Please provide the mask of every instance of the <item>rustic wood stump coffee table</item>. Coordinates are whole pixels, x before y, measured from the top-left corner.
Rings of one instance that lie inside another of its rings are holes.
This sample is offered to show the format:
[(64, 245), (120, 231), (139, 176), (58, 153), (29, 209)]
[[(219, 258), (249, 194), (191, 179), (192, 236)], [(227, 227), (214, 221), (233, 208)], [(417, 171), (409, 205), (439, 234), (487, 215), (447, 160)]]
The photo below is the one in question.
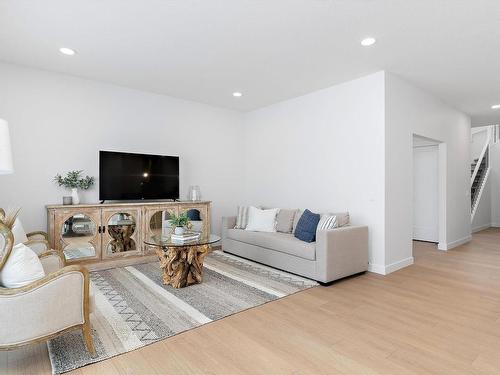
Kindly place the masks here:
[(160, 266), (163, 270), (163, 284), (170, 285), (175, 288), (182, 288), (194, 284), (201, 283), (203, 278), (203, 260), (209, 251), (212, 244), (219, 241), (221, 237), (212, 235), (202, 235), (198, 240), (182, 243), (171, 240), (170, 236), (162, 236), (158, 235), (152, 236), (145, 240), (145, 244), (156, 247), (156, 252), (160, 261)]

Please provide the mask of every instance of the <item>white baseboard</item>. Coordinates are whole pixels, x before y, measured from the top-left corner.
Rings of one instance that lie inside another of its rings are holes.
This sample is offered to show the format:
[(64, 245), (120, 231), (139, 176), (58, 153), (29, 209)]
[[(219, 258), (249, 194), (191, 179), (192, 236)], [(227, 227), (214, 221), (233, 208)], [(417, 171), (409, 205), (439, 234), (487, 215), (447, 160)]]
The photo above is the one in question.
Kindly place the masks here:
[(495, 227), (496, 228), (500, 227), (500, 223), (491, 223), (491, 227)]
[(388, 274), (413, 264), (414, 263), (414, 259), (413, 257), (409, 257), (407, 258), (402, 260), (391, 264), (386, 266), (385, 269), (386, 274)]
[(489, 224), (485, 224), (474, 228), (472, 228), (472, 233), (475, 233), (489, 228), (493, 225), (490, 223)]
[(385, 267), (384, 265), (376, 264), (372, 264), (370, 263), (368, 267), (368, 271), (371, 272), (383, 275), (385, 275)]
[(460, 239), (447, 243), (441, 243), (441, 241), (438, 245), (438, 249), (446, 251), (459, 246), (468, 242), (472, 239), (472, 236), (470, 235)]
[(408, 266), (414, 263), (414, 259), (413, 257), (409, 257), (400, 261), (392, 263), (392, 264), (386, 266), (378, 264), (369, 264), (368, 271), (383, 275), (386, 275), (391, 273)]

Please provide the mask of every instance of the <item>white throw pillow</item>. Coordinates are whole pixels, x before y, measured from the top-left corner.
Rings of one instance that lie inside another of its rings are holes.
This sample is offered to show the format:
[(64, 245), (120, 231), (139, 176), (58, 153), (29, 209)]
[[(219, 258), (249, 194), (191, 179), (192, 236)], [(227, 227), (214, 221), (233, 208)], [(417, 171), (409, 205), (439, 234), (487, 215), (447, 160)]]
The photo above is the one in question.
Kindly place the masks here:
[(44, 277), (45, 273), (39, 258), (30, 248), (23, 244), (19, 244), (13, 247), (12, 251), (5, 264), (0, 272), (0, 285), (6, 288), (17, 288), (25, 286)]
[(323, 214), (319, 222), (317, 227), (317, 231), (322, 230), (328, 230), (333, 229), (338, 227), (337, 218), (337, 216), (335, 215)]
[(235, 225), (234, 229), (245, 229), (247, 225), (248, 219), (248, 213), (249, 207), (247, 206), (238, 206), (237, 213), (236, 225)]
[(14, 237), (14, 246), (25, 242), (29, 240), (28, 239), (26, 235), (26, 233), (21, 222), (19, 218), (16, 218), (16, 219), (13, 226), (11, 230)]
[(278, 208), (274, 209), (261, 210), (261, 209), (251, 206), (248, 211), (248, 222), (245, 230), (249, 231), (270, 232), (276, 232), (276, 217), (279, 210)]

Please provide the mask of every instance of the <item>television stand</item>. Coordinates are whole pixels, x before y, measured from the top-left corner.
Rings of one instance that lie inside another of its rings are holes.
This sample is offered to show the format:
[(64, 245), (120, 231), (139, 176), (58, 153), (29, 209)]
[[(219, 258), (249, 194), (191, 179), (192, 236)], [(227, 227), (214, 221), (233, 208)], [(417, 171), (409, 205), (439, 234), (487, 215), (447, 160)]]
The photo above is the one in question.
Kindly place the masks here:
[(173, 228), (169, 221), (172, 215), (178, 215), (186, 213), (190, 219), (190, 229), (209, 235), (210, 231), (210, 201), (182, 202), (165, 201), (121, 202), (111, 202), (90, 204), (70, 205), (47, 205), (47, 210), (49, 242), (52, 248), (64, 255), (68, 264), (84, 264), (90, 269), (109, 268), (153, 261), (158, 259), (156, 253), (156, 248), (143, 243), (153, 236), (167, 236), (171, 234)]
[(104, 204), (105, 200), (101, 200), (100, 203), (100, 204)]

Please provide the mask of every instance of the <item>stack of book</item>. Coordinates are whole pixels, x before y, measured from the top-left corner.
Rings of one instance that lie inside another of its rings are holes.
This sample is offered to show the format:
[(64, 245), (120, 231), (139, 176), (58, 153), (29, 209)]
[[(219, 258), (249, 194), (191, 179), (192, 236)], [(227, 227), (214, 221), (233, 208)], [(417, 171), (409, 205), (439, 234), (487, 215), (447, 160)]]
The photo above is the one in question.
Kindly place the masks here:
[(197, 241), (200, 237), (200, 233), (198, 232), (185, 232), (185, 233), (181, 235), (173, 234), (171, 236), (171, 241), (177, 243), (185, 243)]

